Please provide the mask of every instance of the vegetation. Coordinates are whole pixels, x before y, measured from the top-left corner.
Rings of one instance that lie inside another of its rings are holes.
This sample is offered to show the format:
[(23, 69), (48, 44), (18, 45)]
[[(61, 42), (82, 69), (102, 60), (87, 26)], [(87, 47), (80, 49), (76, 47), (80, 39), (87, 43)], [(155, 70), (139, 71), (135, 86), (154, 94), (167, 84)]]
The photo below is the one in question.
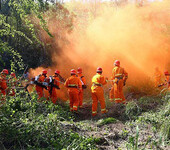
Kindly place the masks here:
[[(37, 95), (33, 92), (29, 95), (25, 89), (17, 89), (15, 97), (7, 96), (6, 103), (0, 106), (0, 148), (5, 149), (57, 149), (70, 150), (75, 149), (79, 150), (108, 149), (127, 149), (131, 150), (146, 149), (168, 149), (170, 142), (170, 94), (164, 88), (162, 91), (156, 90), (152, 83), (148, 80), (148, 84), (141, 83), (142, 86), (134, 87), (130, 87), (127, 92), (132, 94), (132, 97), (128, 99), (127, 105), (113, 104), (107, 100), (108, 113), (103, 115), (98, 110), (98, 115), (94, 120), (91, 116), (91, 110), (90, 99), (87, 100), (88, 103), (86, 107), (79, 110), (77, 114), (70, 113), (67, 103), (55, 105), (44, 98), (41, 102), (37, 102)], [(61, 48), (69, 43), (66, 37), (73, 29), (74, 17), (84, 17), (84, 12), (92, 18), (98, 16), (95, 4), (92, 9), (92, 15), (85, 7), (83, 12), (79, 9), (75, 11), (76, 15), (65, 8), (59, 1), (49, 0), (0, 0), (0, 70), (5, 68), (18, 73), (26, 67), (31, 68), (35, 68), (39, 66), (49, 66), (53, 64), (52, 54), (54, 54), (53, 50), (55, 45), (55, 53), (60, 54)], [(117, 2), (118, 6), (127, 1), (122, 0)], [(80, 27), (85, 27), (89, 20), (85, 20), (86, 23)], [(167, 37), (169, 34), (169, 27), (167, 27)], [(49, 29), (49, 24), (55, 28)]]
[[(14, 69), (21, 70), (23, 69), (23, 63), (28, 65), (33, 68), (43, 65), (47, 66), (52, 63), (51, 53), (49, 51), (49, 47), (52, 41), (53, 36), (50, 32), (47, 26), (47, 21), (53, 18), (57, 19), (59, 25), (61, 26), (60, 29), (63, 28), (62, 31), (70, 31), (72, 27), (72, 18), (67, 10), (59, 3), (55, 3), (54, 1), (46, 0), (45, 2), (42, 0), (35, 1), (25, 0), (8, 0), (6, 1), (1, 1), (0, 16), (0, 63), (1, 61), (0, 71), (3, 68), (9, 68), (13, 71)], [(44, 41), (40, 33), (44, 33), (49, 39), (48, 43)], [(58, 50), (60, 50), (60, 46), (56, 46)], [(46, 15), (49, 17), (47, 19)], [(53, 35), (56, 36), (58, 35)], [(60, 37), (61, 39), (61, 34)]]
[(116, 123), (117, 120), (115, 118), (109, 117), (108, 118), (102, 119), (98, 121), (98, 126), (100, 126), (112, 123)]
[(16, 97), (8, 97), (6, 104), (1, 108), (0, 113), (0, 131), (1, 147), (4, 147), (4, 149), (43, 149), (41, 148), (49, 149), (53, 149), (54, 147), (57, 149), (75, 149), (73, 148), (80, 149), (91, 149), (95, 148), (94, 144), (93, 139), (89, 138), (85, 138), (85, 137), (78, 134), (75, 130), (70, 127), (67, 127), (64, 123), (64, 121), (69, 121), (69, 124), (72, 124), (74, 118), (67, 107), (68, 106), (62, 107), (54, 104), (48, 101), (45, 101), (41, 103), (37, 101), (36, 95), (33, 92), (31, 95), (32, 99), (29, 99), (29, 96), (24, 91), (20, 91)]

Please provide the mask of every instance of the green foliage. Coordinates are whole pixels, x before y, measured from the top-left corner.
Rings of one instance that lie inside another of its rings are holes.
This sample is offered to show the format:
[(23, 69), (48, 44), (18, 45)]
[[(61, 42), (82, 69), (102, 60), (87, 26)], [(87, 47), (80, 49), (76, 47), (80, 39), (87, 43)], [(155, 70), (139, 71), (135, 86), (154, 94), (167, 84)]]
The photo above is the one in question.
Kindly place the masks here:
[(128, 102), (126, 106), (125, 114), (127, 115), (129, 119), (134, 119), (141, 113), (141, 109), (135, 101), (130, 101), (132, 102)]
[(24, 66), (24, 64), (20, 54), (13, 49), (13, 48), (8, 45), (8, 43), (4, 42), (3, 43), (0, 39), (0, 51), (1, 55), (0, 60), (1, 64), (4, 64), (0, 66), (3, 67), (1, 68), (0, 69), (4, 68), (6, 65), (6, 63), (4, 61), (5, 58), (1, 56), (6, 56), (7, 54), (9, 60), (9, 56), (10, 58), (10, 62), (8, 59), (8, 63), (10, 63), (11, 69), (11, 71), (13, 71), (17, 70), (18, 67), (20, 71), (21, 70), (22, 70)]
[(136, 130), (136, 135), (134, 136), (130, 136), (129, 139), (128, 143), (126, 145), (127, 149), (130, 150), (138, 150), (138, 146), (139, 134), (139, 129), (137, 125)]
[[(139, 117), (139, 119), (141, 122), (145, 122), (152, 125), (157, 131), (161, 131), (160, 132), (165, 139), (166, 140), (170, 140), (170, 128), (169, 124), (170, 120), (170, 97), (161, 108), (155, 112), (147, 112), (143, 114), (143, 115)], [(165, 96), (162, 100), (167, 99), (165, 98), (169, 97), (169, 94)]]
[(98, 126), (102, 126), (107, 124), (116, 123), (118, 121), (114, 118), (110, 117), (109, 118), (105, 118), (98, 121)]
[(6, 149), (10, 148), (11, 149), (53, 149), (53, 148), (60, 149), (69, 147), (72, 149), (78, 147), (78, 149), (84, 149), (85, 146), (88, 150), (89, 149), (94, 147), (93, 142), (87, 138), (81, 136), (77, 133), (70, 129), (65, 127), (62, 121), (65, 120), (72, 122), (73, 118), (71, 114), (67, 108), (59, 106), (47, 101), (41, 102), (37, 102), (37, 97), (33, 92), (31, 95), (32, 99), (29, 98), (28, 94), (25, 93), (25, 91), (21, 91), (14, 97), (8, 97), (6, 104), (4, 104), (0, 111), (0, 135), (1, 143)]

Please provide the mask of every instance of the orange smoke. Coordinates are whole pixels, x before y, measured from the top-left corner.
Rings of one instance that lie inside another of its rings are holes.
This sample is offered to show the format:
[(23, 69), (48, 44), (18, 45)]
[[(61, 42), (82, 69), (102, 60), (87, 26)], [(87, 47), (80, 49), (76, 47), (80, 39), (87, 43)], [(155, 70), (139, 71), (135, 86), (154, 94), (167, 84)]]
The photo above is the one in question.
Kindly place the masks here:
[[(66, 7), (74, 12), (77, 16), (74, 20), (74, 30), (70, 33), (64, 33), (64, 37), (68, 40), (67, 44), (63, 44), (63, 41), (54, 36), (52, 44), (53, 57), (52, 57), (54, 64), (51, 68), (54, 72), (55, 69), (60, 69), (62, 75), (66, 78), (69, 76), (70, 69), (79, 67), (83, 67), (83, 73), (87, 79), (89, 86), (92, 77), (95, 73), (97, 67), (99, 66), (103, 68), (104, 72), (103, 71), (104, 76), (110, 77), (113, 66), (113, 62), (116, 60), (120, 60), (122, 65), (129, 74), (128, 85), (137, 84), (138, 82), (142, 82), (147, 78), (153, 78), (153, 75), (155, 67), (159, 67), (162, 72), (166, 69), (170, 69), (170, 39), (169, 35), (170, 29), (170, 24), (169, 1), (164, 1), (162, 2), (149, 3), (142, 7), (137, 7), (133, 4), (130, 4), (118, 7), (114, 5), (107, 5), (103, 3), (95, 6), (95, 13), (94, 10), (94, 3), (91, 7), (90, 3), (86, 3), (79, 5), (75, 5), (78, 3), (68, 3)], [(54, 24), (55, 20), (48, 21), (48, 24), (51, 34), (58, 32), (58, 31)], [(59, 45), (61, 49), (60, 53), (56, 53), (56, 42)], [(48, 39), (44, 32), (41, 33)], [(81, 11), (81, 15), (78, 14)]]

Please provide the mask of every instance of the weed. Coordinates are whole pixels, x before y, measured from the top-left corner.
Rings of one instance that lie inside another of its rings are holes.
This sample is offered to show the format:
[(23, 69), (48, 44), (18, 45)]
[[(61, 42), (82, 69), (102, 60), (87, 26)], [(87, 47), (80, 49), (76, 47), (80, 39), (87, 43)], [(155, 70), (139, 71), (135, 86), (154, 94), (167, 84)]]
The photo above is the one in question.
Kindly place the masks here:
[[(24, 91), (20, 91), (15, 97), (8, 97), (6, 103), (1, 107), (0, 114), (0, 134), (1, 144), (7, 149), (51, 149), (55, 148), (59, 149), (66, 148), (70, 145), (71, 149), (84, 149), (86, 147), (90, 149), (94, 148), (93, 141), (88, 142), (88, 138), (83, 137), (74, 131), (71, 130), (64, 125), (61, 121), (65, 120), (71, 123), (74, 118), (67, 108), (68, 107), (62, 107), (54, 104), (48, 101), (37, 102), (36, 95), (31, 95), (32, 99), (29, 99), (28, 95)], [(64, 131), (63, 129), (64, 126)], [(81, 143), (81, 148), (80, 146)]]
[(126, 104), (126, 109), (125, 113), (128, 117), (130, 119), (134, 119), (141, 113), (141, 109), (137, 104), (136, 102), (132, 101), (130, 102), (128, 102), (127, 106)]
[(110, 117), (108, 118), (102, 119), (98, 121), (98, 126), (101, 126), (112, 123), (116, 123), (118, 121), (114, 118)]

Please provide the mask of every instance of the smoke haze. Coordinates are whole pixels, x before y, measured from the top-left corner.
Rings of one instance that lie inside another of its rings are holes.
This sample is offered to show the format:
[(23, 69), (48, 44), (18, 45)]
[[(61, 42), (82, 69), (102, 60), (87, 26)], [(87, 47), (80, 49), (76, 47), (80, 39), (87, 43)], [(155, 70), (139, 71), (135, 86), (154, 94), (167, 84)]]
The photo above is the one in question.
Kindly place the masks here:
[[(52, 73), (56, 69), (61, 70), (61, 75), (67, 78), (70, 74), (70, 69), (81, 67), (83, 68), (83, 74), (86, 78), (89, 85), (92, 77), (95, 73), (97, 67), (103, 67), (103, 75), (110, 78), (113, 66), (113, 62), (116, 60), (120, 60), (122, 67), (129, 73), (128, 85), (134, 85), (148, 78), (152, 79), (155, 67), (159, 67), (162, 72), (165, 70), (170, 70), (170, 20), (170, 4), (167, 0), (163, 2), (147, 3), (145, 6), (141, 7), (131, 4), (120, 6), (101, 4), (96, 6), (94, 11), (94, 7), (91, 3), (83, 4), (73, 2), (68, 3), (67, 8), (80, 14), (74, 20), (74, 30), (70, 33), (64, 33), (68, 43), (64, 44), (62, 40), (60, 41), (58, 38), (54, 37), (52, 48), (54, 65), (50, 67)], [(50, 20), (48, 24), (51, 33), (55, 35), (58, 31), (54, 24), (55, 20)], [(60, 45), (61, 50), (59, 54), (55, 53), (55, 49), (56, 43)], [(41, 67), (33, 71), (35, 75), (41, 73)], [(45, 37), (45, 33), (43, 33)]]

